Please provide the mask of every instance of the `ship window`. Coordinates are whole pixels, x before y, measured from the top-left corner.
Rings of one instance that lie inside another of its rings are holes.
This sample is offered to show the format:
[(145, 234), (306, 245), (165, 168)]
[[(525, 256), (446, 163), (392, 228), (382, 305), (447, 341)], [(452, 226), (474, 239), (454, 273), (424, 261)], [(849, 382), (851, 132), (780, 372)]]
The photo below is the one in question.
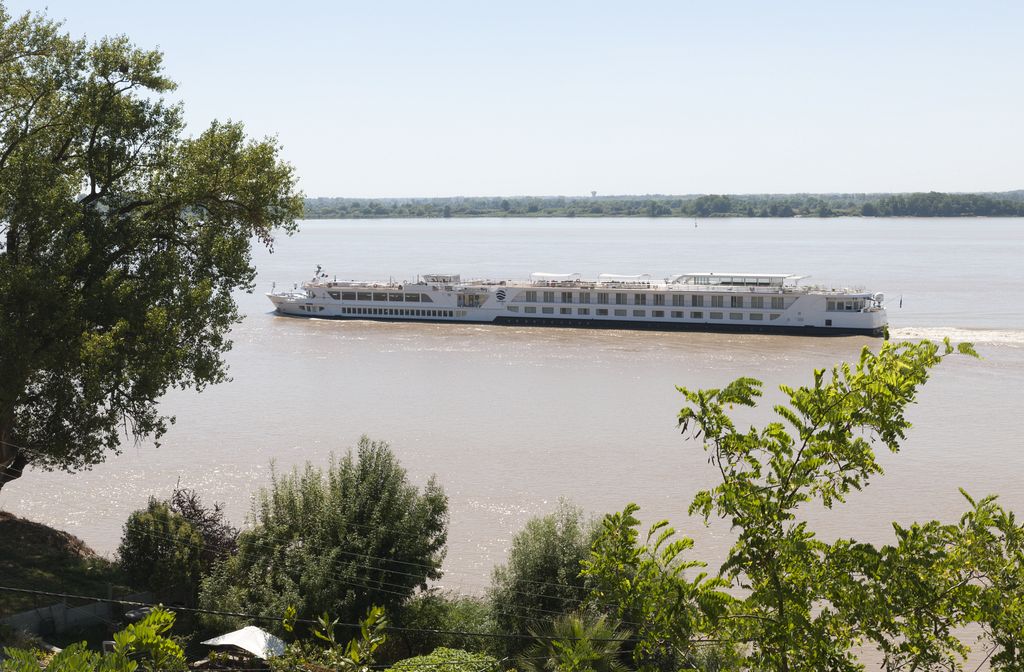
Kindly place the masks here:
[(425, 294), (420, 294), (420, 301), (423, 302), (433, 302), (431, 297), (429, 295)]
[(335, 300), (340, 300), (341, 296), (340, 292), (334, 291), (329, 291), (327, 292), (330, 297)]
[(536, 313), (537, 311), (536, 307), (532, 306), (528, 306), (524, 307), (524, 312), (527, 313)]
[(744, 304), (744, 297), (740, 296), (730, 296), (730, 307), (735, 308), (742, 308)]
[(403, 302), (403, 293), (388, 293), (388, 300), (391, 302)]
[(625, 305), (627, 302), (627, 295), (624, 293), (615, 293), (615, 303), (618, 305)]
[(561, 303), (573, 303), (573, 296), (572, 292), (561, 292)]
[(525, 301), (530, 302), (537, 302), (537, 292), (533, 290), (529, 290), (525, 292)]
[(780, 314), (770, 314), (770, 320), (775, 320), (779, 318), (780, 316)]
[(723, 319), (723, 313), (721, 312), (711, 312), (710, 315), (710, 319), (719, 320)]
[(670, 312), (672, 318), (683, 318), (684, 316), (684, 311), (671, 311), (671, 314)]
[(784, 309), (784, 297), (771, 297), (771, 309)]
[(580, 315), (589, 315), (590, 311), (589, 308), (578, 308), (576, 312)]
[(596, 315), (601, 316), (607, 316), (608, 314), (608, 309), (596, 309)]
[(646, 305), (647, 301), (647, 297), (646, 294), (634, 294), (634, 305)]
[(653, 305), (665, 305), (665, 294), (655, 294), (653, 297)]
[(567, 315), (572, 313), (572, 309), (568, 307), (563, 307), (561, 308), (560, 309), (560, 314)]
[(355, 300), (356, 296), (355, 292), (343, 292), (342, 295), (342, 300)]
[(830, 300), (828, 301), (827, 302), (827, 311), (835, 311), (836, 306), (836, 302), (834, 300)]
[(589, 304), (591, 301), (591, 294), (588, 292), (583, 292), (579, 294), (579, 303), (584, 304)]
[(507, 306), (507, 310), (510, 312), (519, 312), (519, 306), (513, 306), (509, 305), (511, 306)]
[(627, 315), (627, 311), (624, 309), (615, 309), (614, 311), (614, 315), (622, 317)]
[(711, 306), (714, 307), (719, 307), (719, 308), (724, 306), (724, 297), (720, 295), (713, 295), (711, 298)]
[(554, 303), (554, 291), (543, 291), (543, 302), (548, 303)]
[(763, 314), (761, 313), (751, 313), (749, 317), (750, 320), (757, 321), (762, 321), (763, 319)]
[(597, 304), (609, 304), (609, 293), (597, 293)]
[(357, 292), (357, 300), (362, 301), (368, 301), (372, 300), (372, 294), (368, 292)]
[(387, 301), (387, 294), (385, 293), (374, 292), (372, 295), (372, 301), (382, 302)]
[(685, 305), (684, 301), (685, 299), (685, 295), (679, 294), (672, 294), (672, 306), (681, 306)]
[(689, 316), (693, 319), (703, 319), (703, 311), (691, 311)]
[(406, 302), (420, 302), (420, 294), (416, 293), (406, 293), (404, 296)]
[(693, 295), (691, 298), (691, 305), (694, 307), (704, 307), (704, 295)]
[(743, 318), (743, 314), (741, 313), (731, 312), (729, 315), (729, 319), (732, 320), (742, 320)]
[(662, 318), (665, 316), (665, 312), (662, 310), (656, 310), (652, 312), (652, 316), (658, 318)]
[(825, 326), (832, 326), (832, 320), (830, 319), (826, 319), (825, 322)]
[(642, 317), (646, 316), (646, 311), (644, 310), (633, 310), (631, 314), (635, 317)]
[(542, 309), (542, 313), (547, 314), (553, 314), (553, 307), (543, 307)]
[(761, 309), (764, 307), (764, 297), (759, 296), (751, 297), (751, 301), (750, 308)]

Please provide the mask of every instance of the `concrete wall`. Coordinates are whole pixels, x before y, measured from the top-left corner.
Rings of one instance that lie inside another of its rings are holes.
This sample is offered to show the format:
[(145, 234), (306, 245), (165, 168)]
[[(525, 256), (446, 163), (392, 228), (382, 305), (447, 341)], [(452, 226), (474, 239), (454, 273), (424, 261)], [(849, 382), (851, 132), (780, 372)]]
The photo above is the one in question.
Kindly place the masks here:
[[(62, 633), (68, 630), (92, 626), (101, 623), (113, 621), (119, 618), (125, 608), (120, 605), (107, 603), (95, 603), (78, 607), (70, 607), (64, 603), (57, 603), (52, 605), (31, 610), (0, 619), (0, 623), (44, 637), (49, 635)], [(120, 598), (128, 601), (151, 602), (153, 596), (149, 593), (138, 593)]]

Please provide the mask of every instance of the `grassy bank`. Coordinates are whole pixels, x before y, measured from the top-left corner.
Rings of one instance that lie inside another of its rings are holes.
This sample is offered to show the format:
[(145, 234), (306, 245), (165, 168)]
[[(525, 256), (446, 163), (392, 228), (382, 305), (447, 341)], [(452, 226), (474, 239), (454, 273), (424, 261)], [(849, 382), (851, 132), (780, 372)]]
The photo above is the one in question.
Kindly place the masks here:
[[(0, 511), (0, 574), (3, 586), (105, 597), (111, 589), (116, 595), (132, 592), (115, 564), (99, 556), (81, 540), (68, 533)], [(0, 617), (55, 603), (56, 598), (0, 591)]]

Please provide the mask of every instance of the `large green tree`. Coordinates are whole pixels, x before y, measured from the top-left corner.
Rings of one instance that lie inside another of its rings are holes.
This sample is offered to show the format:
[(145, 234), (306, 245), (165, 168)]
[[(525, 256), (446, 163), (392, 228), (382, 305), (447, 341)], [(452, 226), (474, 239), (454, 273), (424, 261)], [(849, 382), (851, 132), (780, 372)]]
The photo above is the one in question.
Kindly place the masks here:
[(239, 317), (231, 292), (252, 287), (251, 240), (270, 245), (274, 229), (291, 230), (302, 209), (292, 167), (280, 161), (275, 140), (249, 141), (239, 123), (213, 123), (196, 137), (186, 137), (181, 106), (163, 100), (176, 85), (163, 74), (161, 53), (136, 48), (123, 36), (92, 43), (72, 38), (56, 23), (40, 15), (11, 16), (0, 3), (0, 486), (21, 474), (25, 465), (73, 471), (99, 462), (119, 447), (121, 431), (160, 438), (169, 420), (158, 413), (157, 400), (172, 386), (198, 389), (225, 379), (224, 352), (231, 346), (226, 333)]
[(209, 609), (279, 616), (291, 605), (307, 619), (326, 612), (353, 624), (370, 606), (379, 605), (394, 613), (418, 590), (440, 577), (447, 536), (447, 496), (433, 478), (421, 490), (409, 483), (405, 472), (386, 443), (362, 438), (355, 452), (331, 463), (326, 471), (307, 464), (306, 469), (275, 476), (272, 485), (256, 497), (253, 528), (239, 535), (237, 552), (203, 579), (200, 604)]

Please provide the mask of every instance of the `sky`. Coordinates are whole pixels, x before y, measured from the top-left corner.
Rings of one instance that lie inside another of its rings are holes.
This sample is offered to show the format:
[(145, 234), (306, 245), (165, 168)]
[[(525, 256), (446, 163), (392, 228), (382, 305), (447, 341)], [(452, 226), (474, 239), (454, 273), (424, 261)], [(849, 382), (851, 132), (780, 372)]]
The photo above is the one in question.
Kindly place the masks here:
[[(190, 133), (198, 133), (214, 119), (242, 120), (251, 135), (277, 137), (307, 196), (386, 197), (643, 194), (928, 191), (995, 191), (1024, 188), (1024, 85), (1024, 2), (921, 2), (748, 2), (456, 1), (328, 0), (48, 0), (44, 13), (76, 36), (128, 35), (138, 46), (163, 50), (167, 74), (180, 84), (174, 95), (184, 103)], [(40, 1), (5, 0), (10, 13), (40, 10)]]

